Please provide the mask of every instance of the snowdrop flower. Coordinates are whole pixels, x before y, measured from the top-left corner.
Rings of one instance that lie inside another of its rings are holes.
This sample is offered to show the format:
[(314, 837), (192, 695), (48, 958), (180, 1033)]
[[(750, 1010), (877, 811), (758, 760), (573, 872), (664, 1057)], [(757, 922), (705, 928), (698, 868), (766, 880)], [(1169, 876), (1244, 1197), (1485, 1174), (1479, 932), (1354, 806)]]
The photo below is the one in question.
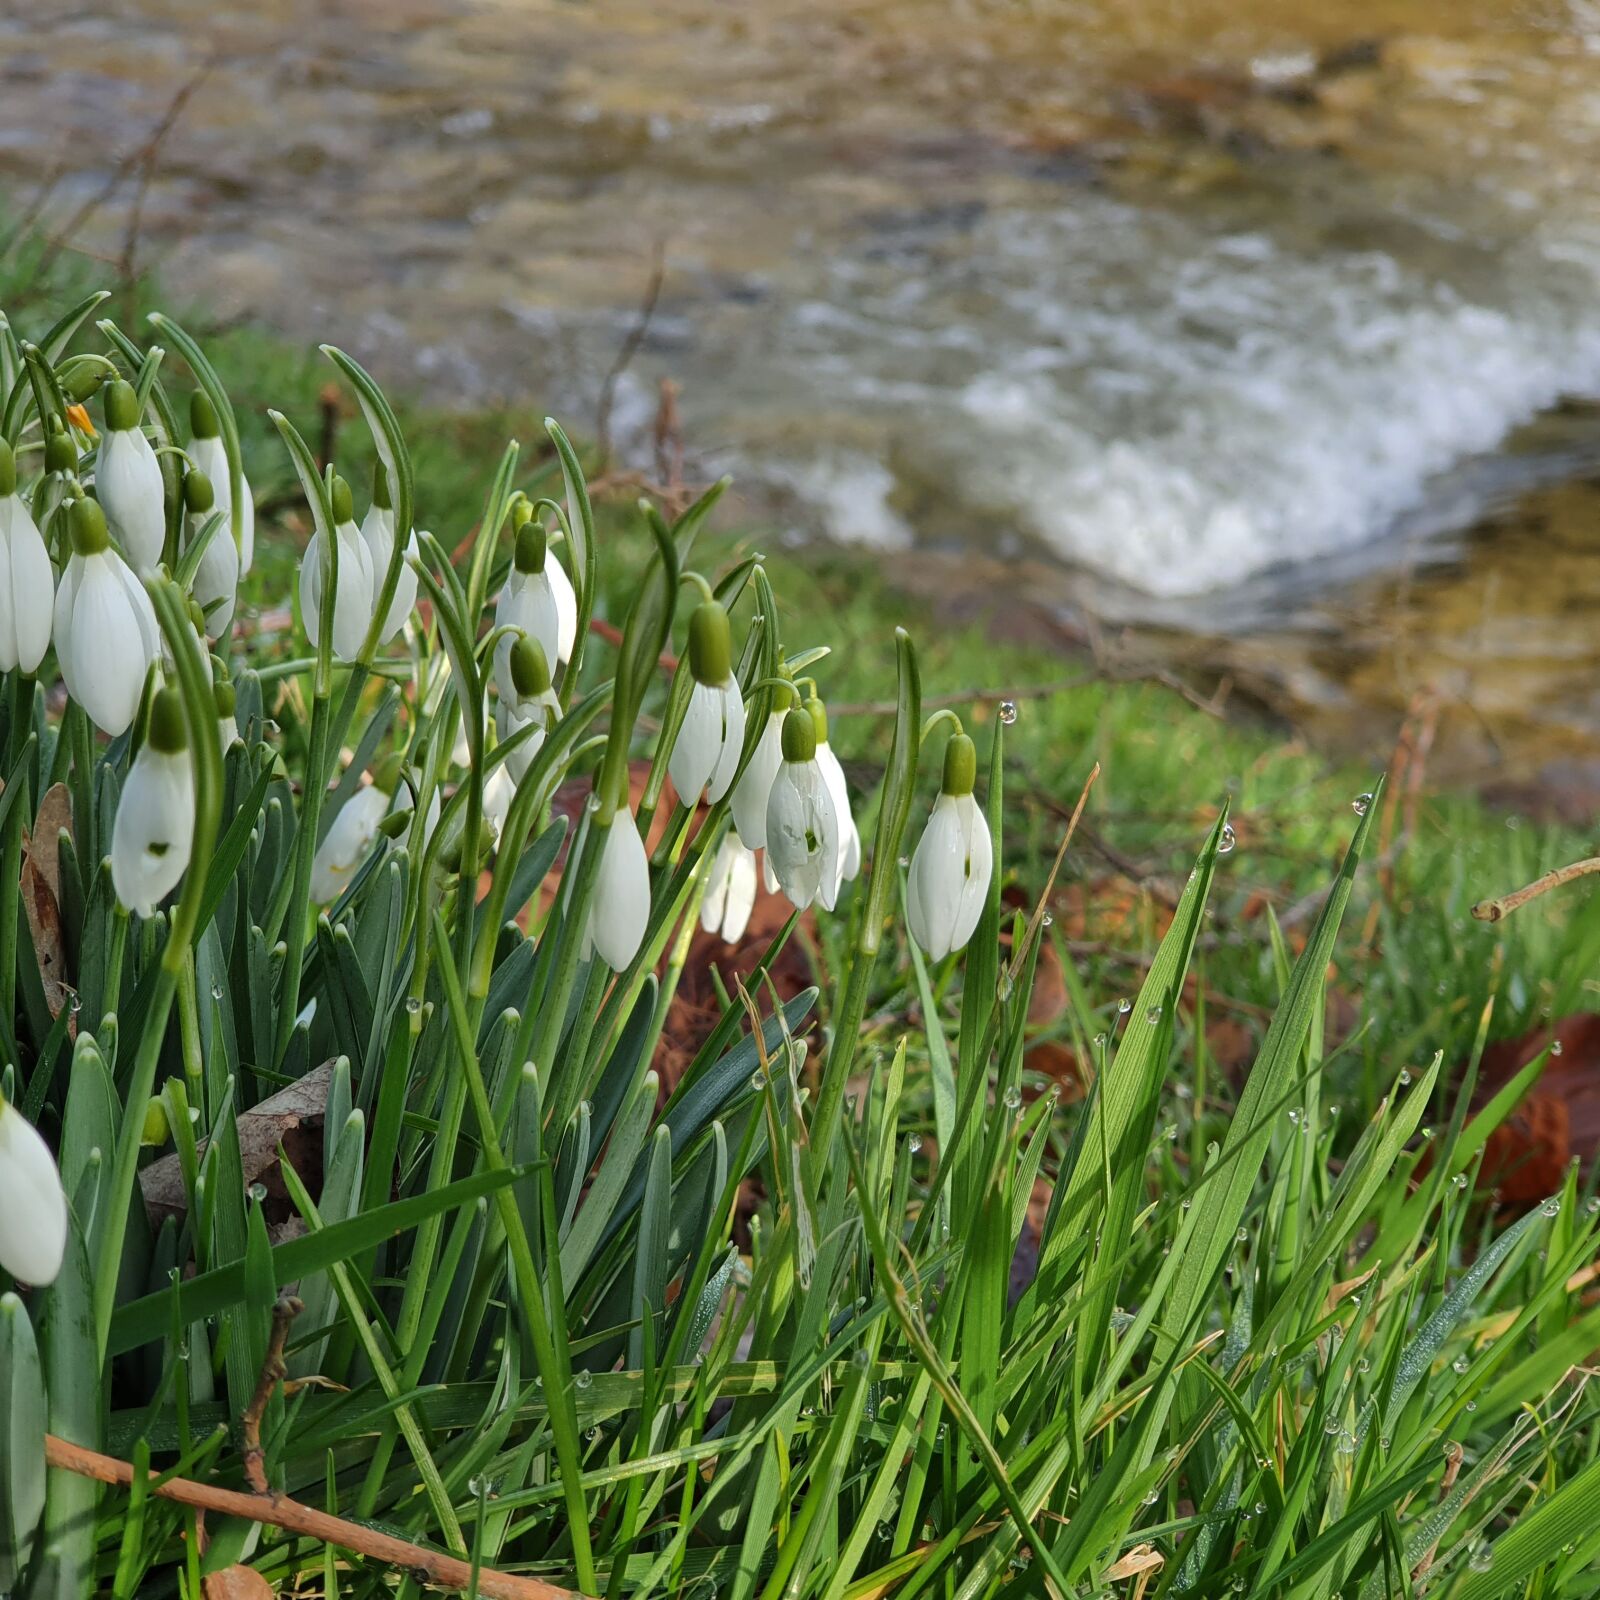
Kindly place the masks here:
[[(208, 396), (202, 391), (196, 391), (191, 398), (190, 409), (191, 438), (188, 454), (194, 466), (205, 473), (213, 486), (217, 508), (228, 518), (227, 535), (232, 540), (232, 506), (231, 473), (216, 414)], [(248, 574), (253, 564), (254, 521), (255, 513), (252, 490), (248, 480), (241, 475), (241, 514), (237, 548), (239, 574)]]
[(755, 853), (744, 845), (735, 829), (729, 829), (722, 839), (711, 867), (706, 890), (701, 906), (701, 927), (708, 932), (717, 932), (727, 944), (737, 943), (745, 933), (756, 897), (757, 870)]
[(742, 753), (746, 723), (744, 703), (731, 666), (731, 639), (727, 612), (717, 601), (708, 599), (698, 606), (690, 619), (689, 666), (694, 681), (687, 710), (668, 762), (669, 774), (683, 804), (693, 807), (703, 798), (715, 805), (730, 788)]
[(767, 805), (773, 782), (783, 759), (782, 740), (787, 712), (793, 704), (793, 692), (784, 685), (774, 690), (771, 710), (753, 755), (734, 789), (731, 804), (736, 829), (745, 845), (752, 850), (762, 849), (767, 844)]
[(153, 608), (143, 586), (110, 544), (104, 513), (95, 500), (77, 500), (70, 509), (72, 553), (55, 596), (53, 628), (57, 654), (66, 688), (100, 730), (113, 737), (128, 729), (138, 708), (149, 668), (159, 655), (159, 634)]
[(767, 857), (781, 890), (799, 910), (817, 901), (831, 911), (838, 887), (839, 821), (833, 800), (816, 758), (816, 728), (809, 711), (796, 707), (786, 715), (782, 730), (781, 765), (773, 781), (767, 805), (766, 834)]
[(840, 845), (838, 866), (839, 880), (835, 893), (843, 882), (853, 880), (859, 871), (861, 860), (860, 838), (852, 813), (845, 776), (841, 764), (829, 745), (827, 714), (824, 704), (814, 693), (808, 697), (806, 708), (812, 717), (817, 737), (816, 759), (833, 801), (840, 826)]
[(519, 630), (537, 643), (548, 663), (564, 659), (560, 654), (560, 619), (549, 573), (556, 564), (548, 558), (545, 529), (536, 521), (529, 521), (517, 533), (512, 571), (498, 598), (495, 615), (495, 628), (515, 630), (502, 635), (495, 647), (495, 682), (502, 700), (511, 699), (510, 656)]
[(9, 444), (0, 437), (0, 563), (0, 670), (34, 674), (49, 646), (54, 596), (54, 574), (46, 547), (27, 506), (18, 494), (14, 455)]
[[(394, 545), (394, 515), (386, 470), (381, 461), (375, 464), (372, 501), (359, 530), (370, 557), (374, 606), (385, 581)], [(408, 560), (403, 557), (396, 586), (379, 637), (379, 644), (386, 643), (400, 631), (415, 605), (418, 583), (417, 573)], [(409, 534), (405, 557), (421, 559), (415, 531)]]
[(161, 561), (166, 531), (163, 478), (156, 453), (140, 427), (140, 408), (132, 385), (120, 379), (108, 386), (104, 408), (106, 431), (99, 446), (95, 475), (96, 495), (129, 563), (142, 577), (153, 573)]
[(497, 765), (484, 785), (482, 804), (484, 821), (489, 828), (494, 841), (498, 847), (516, 792), (517, 783), (509, 769), (508, 763), (504, 761)]
[(68, 1227), (67, 1203), (57, 1165), (42, 1137), (16, 1108), (0, 1097), (0, 1267), (20, 1281), (40, 1288), (55, 1281), (64, 1256)]
[[(374, 589), (370, 553), (354, 521), (353, 498), (347, 481), (335, 476), (332, 493), (337, 570), (332, 633), (333, 652), (340, 660), (353, 661), (359, 652), (372, 616)], [(314, 649), (320, 644), (323, 530), (319, 528), (308, 543), (300, 570), (300, 600), (307, 636)]]
[(378, 765), (371, 783), (355, 791), (334, 818), (313, 857), (310, 894), (314, 902), (325, 903), (335, 900), (346, 887), (365, 858), (394, 802), (400, 775), (400, 758), (391, 755)]
[(236, 719), (236, 697), (233, 684), (218, 678), (214, 681), (213, 694), (216, 711), (221, 752), (225, 757), (234, 744), (241, 741)]
[[(230, 636), (240, 572), (240, 558), (229, 528), (224, 521), (207, 541), (192, 582), (192, 592), (205, 617), (204, 631), (211, 640), (225, 640)], [(185, 549), (198, 536), (217, 511), (212, 480), (201, 470), (191, 469), (184, 477), (185, 524), (184, 531)]]
[(910, 863), (906, 910), (910, 932), (930, 957), (936, 960), (967, 946), (985, 904), (992, 872), (992, 843), (987, 823), (975, 800), (976, 751), (972, 740), (963, 733), (951, 737), (945, 751), (941, 792)]
[(552, 688), (546, 657), (536, 641), (525, 635), (514, 641), (510, 659), (511, 696), (500, 700), (496, 717), (498, 736), (503, 743), (531, 724), (537, 730), (508, 756), (505, 763), (514, 784), (519, 784), (528, 771), (548, 732), (560, 718), (561, 706)]
[(618, 806), (609, 824), (594, 824), (602, 836), (600, 847), (602, 852), (583, 940), (583, 954), (586, 959), (595, 952), (614, 973), (626, 970), (644, 940), (650, 909), (649, 861), (632, 812), (626, 804)]
[(111, 845), (112, 883), (120, 903), (142, 917), (149, 917), (180, 880), (190, 860), (195, 822), (194, 780), (181, 697), (170, 687), (160, 689), (152, 699), (147, 737), (135, 756), (116, 808)]

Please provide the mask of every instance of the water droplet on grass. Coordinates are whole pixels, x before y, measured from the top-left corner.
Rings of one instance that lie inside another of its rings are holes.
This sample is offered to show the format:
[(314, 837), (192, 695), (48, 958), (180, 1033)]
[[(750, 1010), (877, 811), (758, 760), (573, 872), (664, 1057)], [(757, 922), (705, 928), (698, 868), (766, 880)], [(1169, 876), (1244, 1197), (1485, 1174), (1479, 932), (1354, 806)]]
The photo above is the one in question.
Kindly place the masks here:
[(1365, 792), (1356, 796), (1352, 803), (1352, 808), (1356, 815), (1365, 816), (1370, 808), (1373, 798), (1372, 792)]
[(914, 1156), (922, 1149), (923, 1141), (920, 1134), (912, 1133), (907, 1140), (907, 1151)]
[(1560, 1212), (1560, 1203), (1558, 1198), (1552, 1196), (1544, 1201), (1540, 1207), (1540, 1214), (1547, 1218), (1554, 1218)]
[(1125, 998), (1121, 998), (1117, 1003), (1117, 1010), (1120, 1015), (1126, 1016), (1132, 1009), (1132, 1000)]
[(1020, 1089), (1013, 1084), (1004, 1092), (1003, 1103), (1007, 1109), (1014, 1110), (1018, 1109), (1023, 1101)]
[(1162, 1013), (1162, 1007), (1158, 1004), (1150, 1007), (1146, 1013), (1146, 1020), (1149, 1025), (1157, 1025), (1160, 1021)]
[(1013, 725), (1017, 719), (1018, 713), (1016, 704), (1008, 700), (999, 702), (998, 711), (1000, 722), (1008, 726)]
[(1236, 848), (1237, 838), (1233, 825), (1224, 823), (1217, 845), (1217, 855), (1225, 855), (1230, 853)]
[(580, 1389), (588, 1389), (592, 1383), (592, 1375), (586, 1370), (581, 1370), (574, 1375), (575, 1386)]
[(1484, 1543), (1472, 1553), (1468, 1565), (1473, 1572), (1487, 1572), (1493, 1566), (1493, 1552), (1490, 1544)]
[(1563, 1045), (1561, 1039), (1556, 1039), (1551, 1042), (1548, 1053), (1552, 1056), (1559, 1056), (1563, 1054)]

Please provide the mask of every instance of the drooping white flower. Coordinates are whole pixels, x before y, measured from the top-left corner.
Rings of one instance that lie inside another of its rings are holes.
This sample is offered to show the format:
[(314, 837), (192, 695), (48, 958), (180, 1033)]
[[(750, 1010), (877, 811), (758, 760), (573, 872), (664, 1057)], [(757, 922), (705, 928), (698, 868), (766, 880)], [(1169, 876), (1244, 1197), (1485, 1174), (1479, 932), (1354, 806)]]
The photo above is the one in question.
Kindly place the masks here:
[(142, 917), (151, 916), (164, 898), (176, 887), (190, 861), (195, 823), (194, 777), (181, 700), (176, 690), (163, 687), (152, 699), (148, 736), (135, 757), (118, 801), (114, 820), (111, 849), (112, 883), (120, 904)]
[(701, 907), (701, 927), (708, 932), (717, 932), (726, 943), (737, 943), (743, 936), (755, 903), (757, 882), (756, 854), (744, 845), (735, 829), (729, 829), (723, 838), (712, 863)]
[(577, 601), (573, 584), (561, 563), (552, 552), (547, 557), (545, 572), (555, 601), (558, 619), (557, 657), (563, 663), (570, 661), (575, 647), (577, 627)]
[(689, 666), (693, 682), (686, 714), (668, 760), (668, 771), (681, 800), (692, 808), (703, 798), (714, 804), (726, 794), (733, 781), (742, 752), (746, 726), (745, 706), (731, 667), (731, 640), (727, 612), (718, 602), (708, 599), (698, 606), (690, 619)]
[[(232, 540), (232, 483), (226, 450), (214, 408), (204, 391), (196, 391), (191, 398), (190, 415), (192, 438), (187, 452), (194, 466), (205, 473), (213, 487), (217, 508), (228, 517), (227, 533)], [(241, 474), (240, 526), (236, 545), (239, 573), (248, 574), (253, 564), (253, 554), (255, 510), (252, 490), (248, 480)]]
[[(212, 640), (226, 640), (230, 636), (238, 589), (240, 558), (230, 530), (225, 520), (205, 543), (192, 583), (192, 594), (201, 607), (205, 620), (205, 634)], [(184, 544), (186, 549), (217, 513), (212, 481), (199, 469), (191, 469), (184, 477)]]
[(983, 910), (991, 878), (993, 848), (987, 822), (975, 799), (976, 752), (970, 737), (957, 733), (946, 746), (942, 788), (926, 828), (913, 853), (908, 878), (906, 912), (911, 934), (931, 958), (938, 959), (967, 946)]
[(482, 804), (484, 821), (488, 826), (498, 847), (516, 792), (517, 783), (510, 770), (508, 763), (503, 761), (496, 766), (484, 785)]
[(861, 859), (860, 837), (852, 813), (847, 785), (842, 766), (829, 744), (827, 714), (822, 701), (813, 694), (808, 699), (806, 708), (811, 714), (817, 735), (816, 759), (830, 793), (840, 825), (840, 845), (838, 865), (839, 882), (835, 889), (836, 894), (843, 882), (853, 880), (859, 871)]
[(0, 670), (34, 674), (49, 647), (54, 599), (54, 573), (45, 544), (27, 506), (18, 494), (14, 455), (9, 444), (0, 437)]
[(754, 851), (764, 848), (767, 841), (767, 805), (772, 785), (783, 759), (782, 748), (783, 730), (788, 710), (793, 703), (792, 691), (785, 688), (776, 689), (766, 724), (751, 758), (733, 791), (731, 806), (736, 828), (745, 844)]
[(53, 625), (56, 650), (66, 688), (100, 730), (114, 737), (129, 727), (140, 702), (148, 669), (159, 656), (160, 639), (153, 608), (141, 583), (110, 544), (104, 515), (98, 503), (86, 498), (75, 501), (69, 513), (73, 551), (55, 595)]
[(618, 807), (609, 825), (595, 824), (602, 836), (601, 853), (588, 919), (583, 933), (583, 957), (595, 953), (615, 972), (624, 972), (638, 951), (646, 932), (650, 907), (649, 861), (632, 811), (625, 805)]
[(39, 1288), (53, 1282), (61, 1269), (68, 1229), (67, 1201), (55, 1161), (42, 1137), (14, 1106), (0, 1098), (0, 1267), (22, 1282)]
[(105, 403), (105, 430), (99, 446), (95, 471), (95, 490), (109, 526), (116, 535), (126, 559), (142, 577), (153, 573), (161, 560), (166, 530), (163, 477), (156, 453), (139, 426), (140, 410), (134, 388), (120, 379), (108, 386)]
[(797, 707), (786, 715), (782, 732), (782, 762), (772, 784), (767, 811), (766, 856), (784, 894), (802, 911), (816, 901), (831, 911), (838, 887), (839, 823), (830, 791), (816, 760), (815, 727), (809, 712)]
[(522, 781), (549, 731), (560, 717), (560, 703), (552, 688), (546, 659), (536, 640), (524, 635), (514, 641), (510, 659), (511, 695), (500, 700), (496, 717), (499, 737), (503, 743), (530, 725), (537, 729), (506, 758), (506, 764), (514, 784)]
[[(359, 652), (371, 620), (374, 598), (371, 555), (353, 519), (353, 497), (346, 481), (335, 476), (332, 497), (337, 557), (337, 568), (332, 637), (333, 653), (343, 661), (353, 661)], [(308, 542), (300, 570), (300, 601), (308, 638), (315, 649), (320, 639), (323, 531), (319, 528)]]
[(502, 700), (511, 699), (510, 652), (519, 632), (537, 642), (548, 664), (565, 658), (560, 655), (560, 618), (549, 572), (554, 563), (548, 556), (545, 531), (536, 520), (526, 523), (517, 534), (512, 570), (496, 602), (495, 629), (506, 629), (495, 646), (495, 682)]
[[(360, 527), (360, 534), (370, 557), (374, 606), (385, 582), (395, 540), (394, 516), (386, 471), (381, 461), (375, 465), (372, 501)], [(418, 585), (417, 572), (403, 556), (395, 589), (380, 633), (379, 644), (386, 643), (400, 631), (414, 608)], [(414, 530), (408, 537), (405, 556), (415, 558), (421, 555)]]
[(348, 884), (366, 856), (391, 805), (392, 796), (375, 781), (352, 794), (338, 813), (318, 847), (313, 860), (310, 893), (313, 901), (324, 904), (335, 900)]

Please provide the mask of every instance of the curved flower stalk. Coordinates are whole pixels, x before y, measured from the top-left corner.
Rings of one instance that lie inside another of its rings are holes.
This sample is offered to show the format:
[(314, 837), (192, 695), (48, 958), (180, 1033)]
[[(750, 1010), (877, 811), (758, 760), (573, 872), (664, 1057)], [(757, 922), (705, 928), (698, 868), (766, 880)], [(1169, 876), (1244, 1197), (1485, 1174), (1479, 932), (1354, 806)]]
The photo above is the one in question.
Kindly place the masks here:
[(819, 697), (813, 693), (808, 697), (806, 708), (812, 717), (817, 739), (816, 760), (830, 793), (840, 825), (840, 845), (835, 896), (845, 881), (852, 881), (858, 874), (861, 862), (861, 849), (859, 833), (853, 817), (846, 780), (841, 764), (829, 743), (826, 707)]
[(713, 599), (707, 599), (692, 613), (689, 637), (689, 667), (694, 681), (684, 719), (668, 761), (668, 772), (683, 804), (693, 807), (703, 798), (713, 804), (724, 797), (732, 783), (742, 753), (746, 724), (744, 702), (732, 671), (730, 626), (726, 610)]
[[(372, 501), (359, 529), (370, 559), (374, 607), (384, 584), (392, 554), (395, 536), (394, 514), (386, 470), (380, 459), (374, 467)], [(409, 535), (395, 590), (378, 637), (379, 644), (386, 644), (401, 630), (415, 606), (418, 584), (417, 574), (410, 560), (421, 558), (417, 538), (413, 530)]]
[[(240, 571), (240, 556), (226, 523), (213, 533), (202, 551), (192, 584), (192, 594), (203, 610), (205, 635), (212, 641), (226, 640), (231, 633)], [(184, 478), (185, 523), (184, 528), (185, 550), (217, 511), (213, 481), (200, 469), (191, 469)]]
[(112, 882), (119, 902), (137, 915), (148, 918), (179, 882), (190, 861), (195, 827), (194, 775), (181, 698), (176, 690), (163, 687), (152, 699), (148, 734), (133, 761), (115, 812), (111, 849)]
[[(342, 661), (353, 662), (360, 652), (372, 615), (374, 588), (370, 553), (354, 521), (353, 498), (347, 481), (335, 476), (331, 499), (338, 561), (332, 635), (333, 653)], [(308, 543), (300, 569), (300, 601), (308, 638), (315, 649), (320, 642), (323, 531), (319, 528)]]
[(583, 933), (583, 956), (597, 954), (613, 972), (624, 972), (637, 953), (647, 930), (650, 908), (649, 861), (631, 808), (625, 803), (619, 803), (609, 824), (594, 824), (603, 837), (600, 843), (601, 854), (589, 914)]
[(510, 658), (511, 696), (500, 700), (496, 716), (497, 731), (501, 741), (507, 741), (524, 728), (533, 725), (538, 730), (508, 755), (505, 764), (514, 785), (522, 781), (544, 740), (560, 716), (560, 702), (553, 690), (546, 657), (536, 640), (524, 634), (513, 642)]
[(234, 744), (242, 741), (236, 718), (236, 693), (232, 684), (221, 678), (215, 678), (213, 688), (214, 703), (216, 708), (219, 743), (224, 758)]
[(116, 534), (126, 559), (142, 577), (154, 573), (162, 558), (166, 528), (163, 478), (156, 453), (140, 427), (140, 410), (133, 386), (121, 379), (108, 386), (104, 407), (106, 430), (99, 447), (95, 473), (96, 493), (112, 531)]
[[(216, 507), (229, 519), (228, 536), (232, 540), (232, 505), (231, 472), (216, 413), (209, 397), (198, 389), (191, 397), (190, 408), (191, 441), (188, 448), (188, 455), (195, 468), (205, 473), (214, 490)], [(241, 503), (240, 526), (236, 548), (238, 571), (248, 575), (253, 563), (255, 509), (252, 490), (247, 478), (241, 477)]]
[(104, 513), (95, 501), (80, 498), (69, 511), (72, 553), (55, 597), (53, 626), (57, 654), (66, 688), (100, 730), (113, 737), (128, 729), (138, 708), (148, 670), (159, 654), (159, 636), (153, 608), (143, 586), (110, 544)]
[(767, 807), (766, 832), (767, 857), (781, 890), (799, 910), (819, 901), (828, 911), (833, 908), (839, 881), (840, 826), (833, 800), (816, 758), (815, 726), (809, 711), (797, 707), (787, 714), (782, 729), (782, 762), (772, 784)]
[(0, 437), (0, 591), (0, 670), (35, 674), (50, 644), (55, 578), (46, 547), (28, 507), (18, 494), (15, 461), (10, 445)]
[(55, 1160), (41, 1135), (20, 1112), (0, 1095), (0, 1267), (20, 1281), (39, 1288), (54, 1282), (63, 1260), (68, 1229), (67, 1201)]
[(517, 533), (512, 570), (496, 603), (495, 629), (508, 629), (495, 646), (494, 676), (502, 701), (513, 698), (510, 653), (518, 631), (537, 643), (548, 663), (568, 659), (560, 654), (561, 624), (555, 593), (550, 580), (550, 569), (557, 564), (549, 559), (545, 529), (536, 520), (528, 522)]
[(909, 871), (906, 910), (910, 932), (931, 958), (938, 959), (967, 946), (982, 913), (992, 872), (992, 843), (987, 822), (975, 799), (976, 753), (972, 740), (961, 732), (950, 738), (945, 752), (941, 793), (913, 854)]
[(735, 826), (743, 842), (752, 850), (763, 849), (767, 843), (767, 805), (773, 784), (783, 760), (783, 735), (787, 714), (794, 703), (794, 692), (784, 684), (773, 689), (772, 707), (754, 753), (734, 788), (731, 803)]
[(718, 933), (725, 943), (736, 944), (744, 935), (755, 903), (758, 874), (755, 853), (744, 845), (736, 829), (730, 828), (724, 835), (711, 865), (700, 913), (701, 926), (707, 932)]

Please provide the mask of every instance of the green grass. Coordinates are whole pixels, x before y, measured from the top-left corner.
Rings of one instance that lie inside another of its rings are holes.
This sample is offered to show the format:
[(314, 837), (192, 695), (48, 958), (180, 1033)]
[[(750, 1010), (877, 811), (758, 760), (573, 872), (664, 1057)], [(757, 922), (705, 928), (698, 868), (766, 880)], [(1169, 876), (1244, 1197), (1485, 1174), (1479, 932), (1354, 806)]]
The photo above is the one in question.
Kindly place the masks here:
[[(289, 1370), (330, 1380), (269, 1403), (263, 1467), (276, 1489), (484, 1564), (619, 1597), (1212, 1596), (1592, 1596), (1600, 1579), (1600, 1421), (1581, 1372), (1600, 1337), (1579, 1273), (1596, 1255), (1591, 1187), (1572, 1172), (1547, 1205), (1515, 1216), (1476, 1193), (1482, 1146), (1511, 1103), (1479, 1109), (1471, 1063), (1485, 1041), (1593, 1004), (1600, 908), (1579, 889), (1487, 928), (1469, 906), (1584, 851), (1573, 836), (1503, 820), (1467, 796), (1424, 796), (1398, 844), (1373, 772), (1337, 768), (1265, 726), (1219, 722), (1159, 685), (1093, 681), (1026, 698), (1009, 726), (991, 697), (958, 707), (977, 741), (1004, 876), (967, 954), (927, 966), (900, 933), (894, 878), (936, 787), (924, 760), (906, 835), (879, 817), (879, 783), (898, 799), (918, 698), (1074, 676), (1081, 666), (918, 616), (860, 562), (791, 554), (766, 560), (786, 652), (827, 644), (813, 672), (831, 704), (888, 707), (833, 719), (891, 918), (880, 950), (862, 884), (816, 926), (815, 988), (780, 1009), (747, 968), (752, 1016), (736, 998), (664, 1108), (649, 1069), (707, 836), (658, 862), (648, 951), (614, 985), (579, 963), (564, 910), (488, 942), (488, 989), (477, 987), (471, 900), (414, 826), (319, 924), (281, 896), (303, 849), (292, 820), (387, 702), (369, 682), (329, 748), (347, 677), (320, 703), (305, 672), (280, 692), (235, 662), (249, 744), (227, 757), (232, 840), (177, 960), (176, 1015), (157, 1007), (163, 930), (136, 926), (121, 964), (116, 1028), (100, 1025), (113, 915), (86, 844), (67, 863), (66, 942), (87, 1018), (73, 1047), (41, 1003), (31, 924), (18, 922), (16, 1053), (7, 1090), (57, 1146), (88, 1254), (25, 1303), (53, 1430), (195, 1479), (241, 1483), (240, 1420), (262, 1365), (278, 1288), (293, 1279), (309, 1309), (291, 1335)], [(192, 1518), (168, 1502), (93, 1495), (56, 1474), (29, 1594), (197, 1592)], [(284, 508), (260, 539), (252, 605), (286, 606), (304, 509), (264, 406), (277, 405), (310, 436), (328, 366), (239, 329), (202, 341), (240, 410), (257, 501)], [(424, 525), (451, 551), (480, 521), (508, 425), (530, 443), (514, 481), (539, 483), (536, 417), (444, 418), (403, 406)], [(185, 1211), (152, 1235), (109, 1186), (107, 1152), (142, 1111), (146, 1063), (177, 1127)], [(244, 1191), (241, 1112), (336, 1057), (326, 1134), (295, 1145), (271, 1205)], [(271, 1581), (308, 1593), (418, 1593), (411, 1577), (266, 1528), (246, 1559)], [(652, 537), (630, 506), (603, 508), (597, 612), (620, 623), (654, 577)], [(116, 745), (90, 754), (78, 839), (103, 838), (127, 754)], [(544, 876), (559, 836), (538, 826), (492, 873), (513, 894)], [(446, 711), (401, 707), (383, 739), (440, 751), (453, 741)], [(1075, 801), (1098, 764), (1084, 819), (1043, 917), (1031, 921)], [(716, 577), (761, 540), (722, 533), (695, 548), (695, 565)], [(1087, 1098), (1053, 1096), (1041, 1042), (1070, 1049)], [(732, 1244), (738, 1181), (748, 1172), (761, 1196), (745, 1250)], [(41, 788), (38, 771), (0, 831), (12, 862)], [(0, 1386), (26, 1363), (14, 1311), (0, 1321)], [(579, 847), (564, 879), (568, 909), (592, 891), (595, 852)], [(668, 698), (656, 678), (630, 752), (646, 758)], [(593, 644), (580, 687), (609, 694), (614, 653)], [(373, 446), (352, 421), (340, 457), (359, 486)], [(237, 1557), (248, 1529), (212, 1519), (213, 1563)], [(447, 819), (473, 804), (474, 776), (455, 770)], [(50, 321), (47, 311), (1, 297), (19, 328)], [(275, 1206), (298, 1217), (304, 1237), (274, 1240)], [(1019, 1239), (1037, 1271), (1012, 1283)], [(195, 1157), (185, 1105), (211, 1144)]]

